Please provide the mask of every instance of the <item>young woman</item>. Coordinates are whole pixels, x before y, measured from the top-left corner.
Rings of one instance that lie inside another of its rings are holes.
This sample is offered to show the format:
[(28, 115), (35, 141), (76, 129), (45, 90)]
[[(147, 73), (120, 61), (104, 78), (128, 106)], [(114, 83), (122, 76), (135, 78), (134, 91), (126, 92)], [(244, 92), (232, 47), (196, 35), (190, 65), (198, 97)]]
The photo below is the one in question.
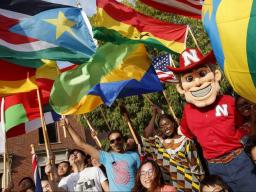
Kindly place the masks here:
[(136, 176), (135, 185), (133, 189), (131, 190), (134, 192), (176, 192), (176, 191), (175, 187), (169, 185), (165, 185), (161, 171), (158, 165), (152, 160), (145, 160), (140, 166), (137, 172)]
[(148, 125), (144, 130), (144, 134), (145, 138), (142, 138), (143, 144), (144, 145), (143, 150), (147, 155), (152, 157), (158, 164), (161, 168), (164, 178), (166, 182), (170, 183), (179, 190), (184, 191), (199, 191), (200, 184), (200, 180), (204, 175), (204, 171), (198, 156), (196, 145), (193, 140), (191, 140), (184, 136), (178, 134), (177, 131), (178, 125), (171, 116), (165, 114), (161, 114), (158, 119), (158, 125), (159, 127), (157, 135), (156, 130), (154, 126), (157, 113), (158, 113), (155, 107), (153, 105), (153, 111), (152, 118)]

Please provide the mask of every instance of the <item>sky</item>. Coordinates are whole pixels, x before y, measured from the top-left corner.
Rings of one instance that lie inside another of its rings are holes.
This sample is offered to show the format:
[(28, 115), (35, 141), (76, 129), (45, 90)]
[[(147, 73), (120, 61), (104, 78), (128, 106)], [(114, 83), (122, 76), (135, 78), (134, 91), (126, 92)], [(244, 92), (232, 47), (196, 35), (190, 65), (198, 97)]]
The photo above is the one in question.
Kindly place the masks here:
[[(81, 5), (83, 10), (84, 10), (88, 17), (92, 16), (96, 11), (96, 0), (77, 0), (79, 1)], [(43, 0), (46, 1), (54, 3), (63, 4), (72, 6), (76, 6), (76, 2), (78, 1), (75, 0)]]

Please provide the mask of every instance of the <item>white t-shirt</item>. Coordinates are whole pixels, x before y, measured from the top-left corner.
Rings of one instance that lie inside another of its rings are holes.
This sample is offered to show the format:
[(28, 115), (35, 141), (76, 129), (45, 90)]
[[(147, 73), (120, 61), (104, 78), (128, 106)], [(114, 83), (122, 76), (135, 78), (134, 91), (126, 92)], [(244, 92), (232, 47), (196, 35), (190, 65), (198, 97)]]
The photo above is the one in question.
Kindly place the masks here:
[(100, 168), (96, 167), (88, 167), (90, 168), (86, 168), (82, 171), (77, 173), (72, 173), (66, 177), (62, 178), (58, 186), (59, 187), (69, 192), (74, 192), (72, 191), (79, 192), (97, 192), (95, 191), (100, 192), (102, 191), (101, 183), (108, 179), (104, 176), (104, 175)]

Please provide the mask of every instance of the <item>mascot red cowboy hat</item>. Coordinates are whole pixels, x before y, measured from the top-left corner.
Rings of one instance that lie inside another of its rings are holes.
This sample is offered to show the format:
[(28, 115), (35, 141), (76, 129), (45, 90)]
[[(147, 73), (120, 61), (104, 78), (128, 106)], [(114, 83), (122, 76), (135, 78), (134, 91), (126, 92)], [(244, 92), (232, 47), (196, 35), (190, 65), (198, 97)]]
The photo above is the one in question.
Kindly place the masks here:
[(231, 96), (218, 94), (220, 89), (219, 82), (221, 78), (221, 72), (216, 69), (214, 56), (212, 52), (204, 56), (198, 49), (186, 49), (180, 56), (180, 68), (169, 68), (174, 72), (178, 74), (180, 82), (177, 86), (177, 89), (179, 93), (184, 95), (187, 102), (184, 107), (179, 129), (182, 134), (191, 139), (196, 139), (202, 147), (204, 157), (207, 161), (208, 169), (211, 175), (220, 175), (225, 182), (231, 187), (233, 192), (240, 191), (255, 191), (256, 187), (255, 179), (256, 181), (255, 166), (243, 150), (243, 145), (241, 142), (241, 138), (249, 132), (239, 128), (244, 126), (244, 121), (236, 110), (234, 98)]
[(220, 89), (219, 82), (221, 79), (221, 72), (214, 67), (216, 62), (213, 52), (211, 52), (204, 56), (198, 49), (191, 49), (187, 48), (180, 56), (180, 64), (179, 68), (168, 67), (169, 69), (180, 76), (180, 84), (177, 85), (177, 91), (181, 94), (185, 96), (186, 101), (198, 107), (203, 107), (212, 104), (215, 100), (218, 93)]

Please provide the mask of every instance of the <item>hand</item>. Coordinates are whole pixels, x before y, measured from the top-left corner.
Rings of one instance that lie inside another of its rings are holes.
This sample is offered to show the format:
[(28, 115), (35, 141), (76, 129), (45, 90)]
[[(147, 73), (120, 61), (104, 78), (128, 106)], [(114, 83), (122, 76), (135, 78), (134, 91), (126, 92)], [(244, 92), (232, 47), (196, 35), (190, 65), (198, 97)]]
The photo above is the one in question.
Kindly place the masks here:
[(74, 154), (71, 154), (69, 158), (70, 165), (72, 166), (74, 164), (75, 158)]
[(64, 126), (66, 127), (64, 128), (69, 128), (70, 127), (70, 123), (68, 119), (64, 116), (64, 117), (61, 118), (61, 122), (62, 121)]
[(91, 129), (91, 135), (93, 138), (97, 136), (97, 132), (93, 129)]
[(155, 105), (150, 106), (152, 107), (152, 115), (155, 116), (158, 114), (162, 114), (161, 113), (162, 110), (159, 106)]
[(50, 162), (53, 166), (55, 163), (55, 157), (54, 153), (50, 152), (49, 159)]
[(53, 168), (51, 164), (49, 162), (45, 167), (45, 173), (48, 177), (52, 172), (53, 174)]

